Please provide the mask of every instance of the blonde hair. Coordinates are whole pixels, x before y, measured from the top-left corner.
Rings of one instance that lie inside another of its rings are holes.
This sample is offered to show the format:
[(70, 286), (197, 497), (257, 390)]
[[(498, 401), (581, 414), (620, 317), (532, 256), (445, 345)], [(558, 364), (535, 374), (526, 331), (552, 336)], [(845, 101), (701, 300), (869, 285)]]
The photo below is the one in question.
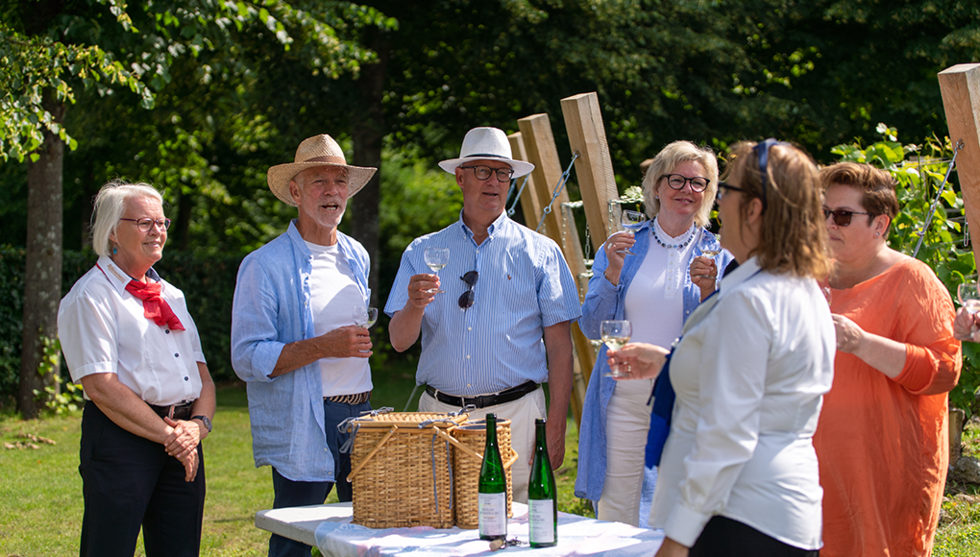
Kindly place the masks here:
[(731, 148), (725, 177), (737, 177), (737, 184), (742, 190), (740, 210), (744, 224), (749, 204), (754, 197), (764, 201), (759, 242), (750, 254), (757, 257), (761, 269), (778, 273), (787, 273), (821, 279), (827, 276), (830, 269), (827, 232), (822, 210), (822, 201), (818, 168), (809, 156), (797, 147), (783, 142), (770, 146), (766, 168), (766, 187), (763, 189), (758, 157), (753, 148), (758, 144), (751, 142), (741, 142)]
[(146, 183), (131, 184), (122, 180), (113, 180), (102, 186), (95, 198), (94, 205), (92, 233), (92, 243), (94, 251), (101, 257), (111, 255), (112, 246), (109, 236), (114, 234), (120, 218), (125, 209), (125, 200), (134, 197), (146, 197), (155, 199), (162, 205), (164, 200), (158, 190)]
[(689, 141), (680, 140), (670, 143), (661, 150), (652, 161), (646, 171), (642, 183), (646, 212), (651, 219), (658, 214), (660, 209), (660, 204), (657, 198), (657, 185), (664, 174), (672, 173), (677, 166), (685, 162), (692, 161), (699, 163), (709, 181), (708, 187), (704, 190), (701, 205), (695, 215), (695, 223), (700, 227), (706, 227), (709, 221), (718, 186), (718, 165), (716, 155), (710, 147), (700, 147)]

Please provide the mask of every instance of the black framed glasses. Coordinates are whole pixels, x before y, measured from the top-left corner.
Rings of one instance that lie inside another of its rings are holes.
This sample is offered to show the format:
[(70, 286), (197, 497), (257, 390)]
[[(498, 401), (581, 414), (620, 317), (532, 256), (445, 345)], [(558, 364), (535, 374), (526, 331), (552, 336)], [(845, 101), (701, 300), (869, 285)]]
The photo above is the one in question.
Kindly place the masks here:
[(746, 191), (743, 188), (735, 186), (730, 185), (725, 182), (718, 182), (718, 190), (716, 194), (716, 199), (720, 201), (723, 197), (723, 192), (726, 190), (732, 190), (742, 192)]
[(473, 169), (475, 177), (480, 180), (486, 180), (490, 178), (491, 174), (495, 173), (499, 182), (509, 182), (514, 172), (514, 170), (508, 167), (506, 168), (497, 168), (495, 169), (488, 166), (480, 165), (476, 165), (474, 166), (461, 166), (458, 168), (467, 169)]
[(479, 275), (477, 271), (473, 270), (466, 273), (460, 278), (467, 286), (467, 290), (461, 294), (458, 300), (458, 306), (462, 309), (468, 309), (474, 305), (475, 297), (474, 287), (478, 280)]
[(118, 220), (135, 222), (139, 230), (143, 232), (150, 232), (151, 227), (155, 226), (164, 231), (168, 230), (171, 224), (171, 219), (154, 220), (149, 218), (134, 219), (130, 218), (121, 218)]
[(865, 215), (872, 215), (868, 212), (850, 211), (841, 209), (831, 210), (824, 207), (823, 212), (826, 219), (831, 216), (833, 217), (833, 221), (837, 226), (844, 227), (849, 226), (852, 221), (852, 217), (854, 214)]
[(660, 176), (660, 179), (667, 178), (667, 183), (670, 188), (676, 190), (680, 190), (684, 188), (685, 184), (690, 183), (691, 185), (691, 189), (696, 192), (701, 192), (705, 191), (709, 183), (708, 179), (701, 177), (688, 178), (680, 174), (665, 174)]

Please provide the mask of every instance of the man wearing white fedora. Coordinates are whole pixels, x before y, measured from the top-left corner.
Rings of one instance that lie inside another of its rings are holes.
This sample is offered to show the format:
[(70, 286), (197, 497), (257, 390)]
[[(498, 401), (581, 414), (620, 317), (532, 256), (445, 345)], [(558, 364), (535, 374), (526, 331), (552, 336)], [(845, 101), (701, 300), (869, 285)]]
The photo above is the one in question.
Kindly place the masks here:
[[(338, 423), (371, 408), (368, 398), (373, 387), (368, 359), (372, 346), (368, 329), (354, 325), (353, 310), (369, 305), (369, 256), (361, 244), (338, 230), (348, 200), (368, 182), (377, 169), (348, 166), (340, 146), (327, 134), (305, 139), (297, 149), (294, 162), (271, 167), (266, 175), (269, 187), (279, 200), (298, 208), (298, 218), (291, 221), (286, 232), (246, 257), (239, 268), (234, 298), (231, 337), (232, 363), (237, 375), (247, 384), (255, 466), (271, 465), (276, 508), (323, 503), (335, 482), (341, 502), (351, 500), (351, 486), (345, 479), (350, 470), (349, 454), (341, 454), (339, 448), (348, 438), (337, 430)], [(310, 546), (272, 534), (269, 556), (310, 556)]]
[[(572, 378), (572, 347), (569, 323), (582, 315), (576, 285), (556, 242), (512, 221), (504, 212), (511, 179), (530, 173), (534, 167), (530, 163), (513, 159), (507, 136), (500, 129), (483, 127), (470, 130), (464, 138), (459, 157), (438, 163), (443, 170), (453, 174), (464, 198), (460, 220), (445, 229), (416, 239), (406, 248), (384, 312), (392, 316), (389, 331), (393, 348), (403, 352), (421, 337), (422, 347), (416, 381), (427, 386), (419, 402), (420, 411), (452, 411), (471, 404), (478, 408), (469, 417), (478, 419), (491, 412), (511, 421), (511, 444), (521, 457), (512, 471), (514, 500), (526, 501), (534, 438), (534, 419), (548, 417), (547, 432), (551, 463), (556, 469), (563, 461), (565, 428)], [(423, 258), (428, 247), (449, 248), (449, 262), (437, 275), (430, 272)], [(551, 403), (546, 412), (542, 383), (549, 382)]]

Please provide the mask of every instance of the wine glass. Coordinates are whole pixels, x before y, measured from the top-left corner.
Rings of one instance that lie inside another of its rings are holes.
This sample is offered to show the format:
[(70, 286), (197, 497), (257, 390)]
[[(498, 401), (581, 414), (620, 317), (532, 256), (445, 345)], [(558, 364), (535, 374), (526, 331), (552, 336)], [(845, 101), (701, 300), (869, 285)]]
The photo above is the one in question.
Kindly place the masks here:
[[(627, 344), (631, 337), (631, 323), (627, 320), (604, 320), (601, 324), (601, 338), (608, 348), (617, 351)], [(604, 375), (607, 377), (619, 378), (628, 376), (624, 373), (621, 373), (618, 365), (610, 368), (610, 372)]]
[(370, 328), (376, 323), (378, 316), (378, 309), (374, 307), (368, 307), (364, 305), (356, 305), (353, 309), (352, 315), (355, 325), (365, 328)]
[[(443, 268), (446, 267), (449, 261), (450, 251), (448, 248), (433, 247), (426, 247), (424, 254), (424, 260), (427, 266), (436, 274)], [(440, 289), (428, 289), (426, 293), (445, 293)]]
[[(621, 213), (621, 224), (624, 229), (628, 231), (631, 235), (635, 236), (635, 232), (639, 229), (647, 218), (646, 214), (637, 211), (627, 210), (623, 210)], [(627, 255), (636, 255), (628, 249), (625, 249), (618, 252)]]
[(973, 316), (980, 311), (980, 291), (976, 282), (966, 282), (958, 285), (957, 291), (957, 295), (961, 305)]
[[(706, 230), (702, 230), (701, 235), (698, 241), (698, 246), (703, 256), (711, 258), (715, 262), (717, 268), (717, 262), (715, 259), (722, 249), (720, 242), (714, 234)], [(698, 275), (702, 278), (710, 278), (715, 279), (717, 278), (707, 275)]]

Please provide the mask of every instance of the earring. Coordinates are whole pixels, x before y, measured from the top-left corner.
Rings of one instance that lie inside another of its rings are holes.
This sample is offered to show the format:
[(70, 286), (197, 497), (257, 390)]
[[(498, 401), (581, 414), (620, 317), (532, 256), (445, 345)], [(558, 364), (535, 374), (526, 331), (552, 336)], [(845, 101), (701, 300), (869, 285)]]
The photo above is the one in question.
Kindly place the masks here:
[(117, 247), (114, 246), (112, 250), (112, 255), (116, 255), (118, 254), (118, 250)]
[(875, 238), (879, 238), (881, 234), (880, 233), (876, 233), (875, 236)]
[(655, 195), (655, 199), (659, 200), (659, 195)]

